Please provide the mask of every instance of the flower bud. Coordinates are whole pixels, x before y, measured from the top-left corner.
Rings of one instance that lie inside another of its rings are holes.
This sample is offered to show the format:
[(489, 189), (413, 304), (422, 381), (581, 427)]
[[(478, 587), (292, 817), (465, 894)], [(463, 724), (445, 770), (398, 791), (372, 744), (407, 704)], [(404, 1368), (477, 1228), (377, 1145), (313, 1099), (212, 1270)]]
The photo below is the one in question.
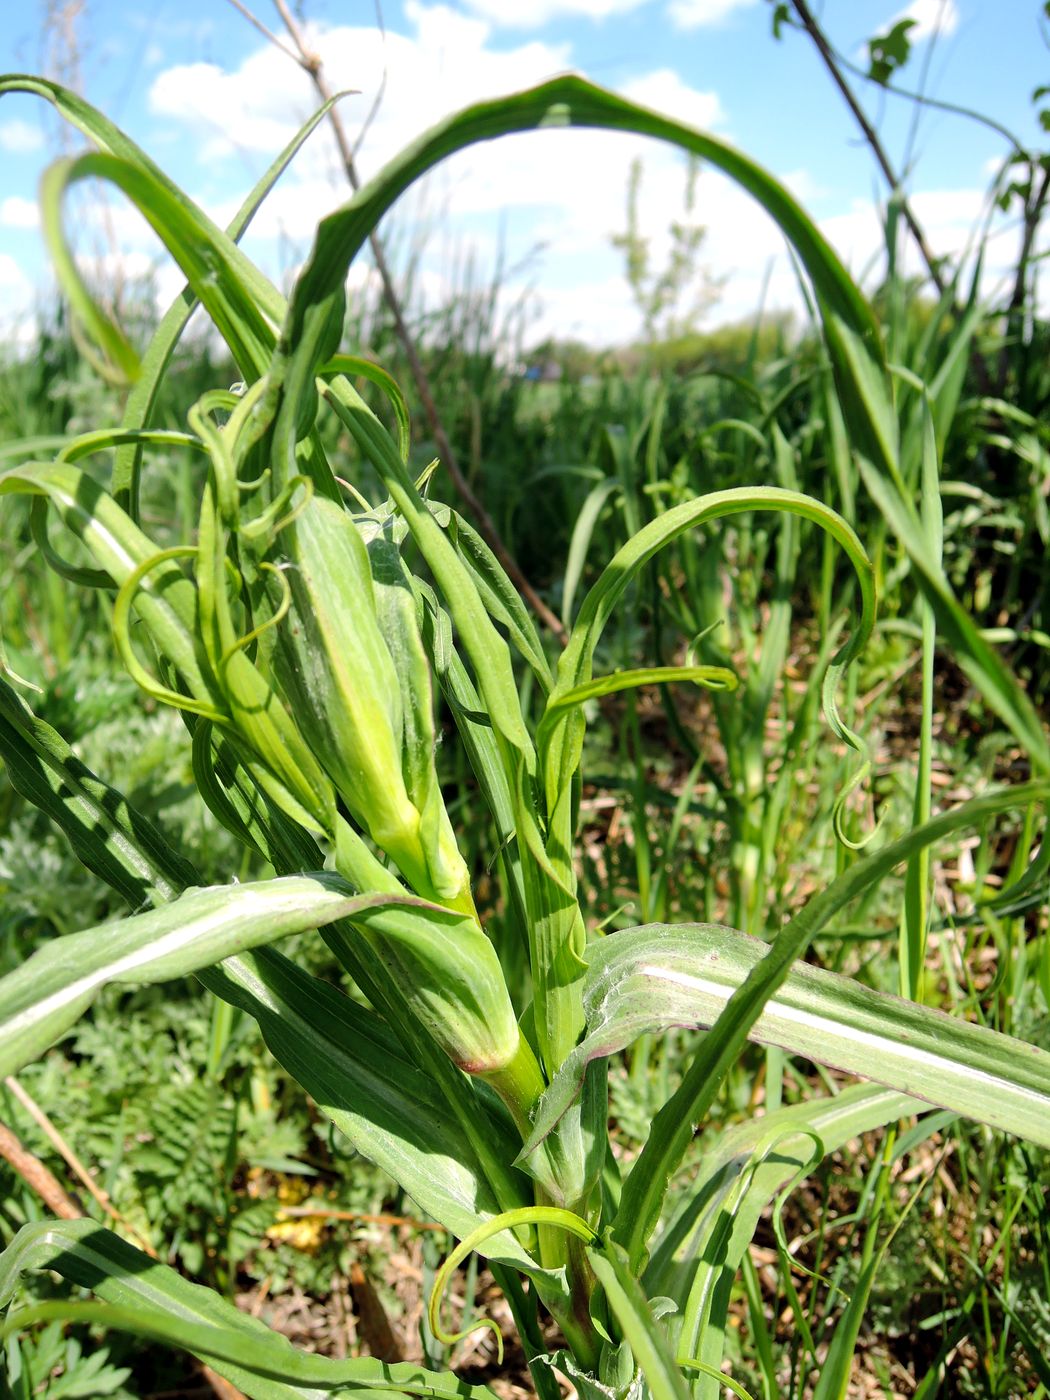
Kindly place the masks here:
[(400, 682), (403, 710), (402, 773), (410, 799), (419, 814), (421, 843), (428, 869), (431, 887), (443, 902), (473, 913), (468, 874), (442, 797), (435, 764), (436, 740), (430, 665), (421, 638), (416, 604), (396, 544), (385, 535), (377, 535), (367, 546), (373, 580), (378, 622)]
[[(388, 973), (414, 1015), (457, 1066), (471, 1074), (498, 1073), (520, 1054), (521, 1037), (501, 964), (492, 944), (474, 916), (431, 903), (408, 898), (353, 913), (351, 921)], [(337, 834), (335, 857), (337, 866), (341, 863), (341, 834)]]
[[(430, 675), (415, 625), (414, 602), (403, 580), (381, 584), (382, 612), (394, 644), (396, 662), (381, 627), (368, 551), (351, 517), (338, 504), (315, 495), (280, 535), (291, 557), (285, 576), (291, 592), (291, 607), (280, 627), (275, 661), (277, 676), (298, 725), (356, 822), (394, 861), (412, 888), (423, 897), (473, 913), (466, 870), (455, 844), (434, 771)], [(383, 566), (392, 577), (389, 559)]]

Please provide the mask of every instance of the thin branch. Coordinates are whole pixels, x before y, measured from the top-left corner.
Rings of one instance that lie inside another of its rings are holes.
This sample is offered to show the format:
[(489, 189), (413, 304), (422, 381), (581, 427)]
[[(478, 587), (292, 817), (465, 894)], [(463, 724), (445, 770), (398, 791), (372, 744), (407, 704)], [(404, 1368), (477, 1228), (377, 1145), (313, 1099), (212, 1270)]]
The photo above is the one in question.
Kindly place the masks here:
[[(929, 76), (948, 0), (939, 0), (939, 8), (933, 23), (933, 29), (928, 42), (924, 46), (921, 66), (919, 74), (919, 92), (924, 95)], [(909, 128), (902, 161), (902, 168), (906, 175), (911, 171), (915, 148), (918, 138), (920, 123), (923, 114), (921, 104), (917, 103), (911, 108)]]
[(874, 83), (883, 91), (921, 106), (966, 118), (982, 125), (1004, 138), (1016, 153), (1024, 155), (1024, 147), (1014, 132), (994, 118), (964, 105), (909, 89), (899, 87), (892, 83), (879, 81), (829, 44), (829, 49), (839, 66), (867, 83)]
[[(383, 294), (439, 454), (455, 490), (475, 520), (479, 531), (522, 596), (539, 619), (564, 643), (567, 638), (563, 624), (537, 593), (503, 542), (491, 517), (463, 474), (438, 410), (427, 374), (408, 326), (381, 241), (374, 229), (369, 237), (374, 263), (382, 284)], [(302, 30), (285, 0), (272, 0), (296, 51), (295, 55), (278, 40), (279, 50), (290, 55), (309, 76), (321, 101), (326, 103), (333, 95), (325, 76), (321, 56), (309, 48)], [(328, 116), (346, 176), (355, 193), (361, 186), (353, 149), (338, 111), (333, 106)], [(229, 0), (242, 13), (246, 13), (242, 0)], [(268, 34), (264, 26), (253, 20), (256, 28)]]
[[(152, 1257), (157, 1258), (157, 1251), (114, 1206), (108, 1194), (97, 1185), (93, 1177), (46, 1113), (15, 1077), (9, 1076), (4, 1079), (5, 1086), (22, 1105), (37, 1124), (75, 1175), (106, 1214), (132, 1236), (142, 1249)], [(77, 1215), (83, 1214), (78, 1210)]]
[(277, 35), (271, 30), (240, 0), (229, 0), (230, 4), (264, 37), (272, 44), (298, 64), (299, 56)]
[(891, 189), (897, 195), (901, 211), (939, 295), (943, 297), (947, 287), (937, 261), (928, 245), (925, 235), (902, 189), (900, 180), (877, 133), (871, 124), (848, 83), (825, 35), (810, 11), (807, 0), (791, 0), (803, 27), (814, 43), (832, 78), (850, 109)]
[(352, 155), (355, 161), (367, 134), (379, 113), (385, 95), (388, 77), (388, 69), (386, 60), (387, 48), (387, 40), (381, 0), (375, 0), (376, 24), (380, 35), (383, 55), (383, 70), (377, 90), (369, 111), (362, 122), (352, 149)]

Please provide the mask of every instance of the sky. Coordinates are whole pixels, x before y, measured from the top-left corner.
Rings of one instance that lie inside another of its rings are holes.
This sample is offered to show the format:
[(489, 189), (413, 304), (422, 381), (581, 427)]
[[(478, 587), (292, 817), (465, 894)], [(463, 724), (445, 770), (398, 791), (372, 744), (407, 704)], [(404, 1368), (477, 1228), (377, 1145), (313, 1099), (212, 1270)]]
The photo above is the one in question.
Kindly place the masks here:
[[(884, 182), (807, 35), (788, 29), (775, 41), (767, 0), (300, 0), (309, 40), (333, 89), (357, 89), (339, 104), (365, 179), (429, 125), (474, 100), (509, 92), (569, 69), (718, 136), (755, 158), (792, 190), (858, 278), (870, 287), (879, 277)], [(656, 272), (666, 263), (672, 221), (683, 218), (687, 173), (681, 154), (655, 142), (622, 134), (560, 131), (523, 134), (456, 154), (396, 206), (383, 228), (396, 268), (415, 267), (416, 304), (435, 310), (458, 292), (499, 281), (503, 313), (533, 344), (549, 334), (603, 345), (627, 342), (641, 333), (641, 318), (611, 236), (625, 229), (628, 174), (635, 157), (642, 160), (639, 218)], [(307, 76), (227, 0), (153, 0), (147, 8), (116, 0), (85, 0), (70, 34), (42, 34), (43, 8), (3, 0), (0, 71), (67, 73), (87, 98), (125, 129), (214, 218), (222, 223), (317, 102)], [(1039, 0), (810, 0), (833, 43), (848, 59), (866, 67), (866, 41), (905, 15), (915, 18), (913, 54), (900, 80), (941, 100), (979, 108), (1033, 147), (1044, 143), (1030, 95), (1050, 74)], [(990, 182), (1010, 148), (1004, 136), (965, 118), (915, 106), (851, 78), (907, 186), (935, 253), (960, 259), (985, 213)], [(0, 98), (0, 338), (30, 338), (34, 307), (47, 306), (50, 284), (37, 213), (37, 184), (48, 162), (83, 145), (38, 97), (10, 93)], [(697, 287), (713, 280), (720, 290), (700, 323), (709, 326), (801, 306), (796, 276), (777, 230), (746, 194), (708, 166), (696, 180), (693, 217), (708, 230), (697, 254)], [(268, 275), (284, 287), (307, 254), (316, 221), (348, 196), (332, 138), (319, 128), (268, 199), (242, 246)], [(151, 278), (164, 305), (182, 286), (177, 268), (131, 206), (116, 196), (104, 214), (96, 198), (70, 208), (85, 267)], [(1014, 222), (998, 218), (982, 285), (986, 299), (1001, 295), (1018, 236)], [(283, 32), (271, 0), (255, 0), (254, 13), (270, 29)], [(351, 284), (368, 289), (375, 279), (365, 262), (351, 269)]]

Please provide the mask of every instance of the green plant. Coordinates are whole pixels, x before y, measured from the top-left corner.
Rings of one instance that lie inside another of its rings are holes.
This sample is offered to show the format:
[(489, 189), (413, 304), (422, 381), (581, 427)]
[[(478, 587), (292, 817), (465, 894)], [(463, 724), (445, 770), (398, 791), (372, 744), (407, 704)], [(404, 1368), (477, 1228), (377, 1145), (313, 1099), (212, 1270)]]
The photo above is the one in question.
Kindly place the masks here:
[[(122, 423), (28, 452), (0, 477), (0, 495), (30, 498), (36, 536), (52, 568), (77, 585), (111, 593), (113, 637), (124, 666), (148, 696), (184, 713), (196, 786), (216, 817), (275, 875), (203, 888), (183, 850), (78, 759), (57, 731), (0, 682), (0, 745), (14, 786), (63, 828), (81, 859), (129, 902), (130, 916), (51, 940), (0, 982), (0, 1069), (7, 1073), (39, 1056), (74, 1025), (104, 985), (142, 985), (188, 975), (257, 1021), (269, 1048), (343, 1134), (461, 1242), (437, 1276), (429, 1317), (438, 1340), (443, 1281), (470, 1250), (485, 1255), (515, 1315), (539, 1395), (553, 1400), (553, 1362), (590, 1395), (711, 1396), (721, 1384), (730, 1288), (762, 1207), (810, 1166), (849, 1138), (935, 1104), (1050, 1147), (1050, 1055), (1032, 1045), (795, 965), (832, 918), (906, 862), (921, 893), (924, 851), (952, 832), (1050, 797), (1050, 749), (1026, 695), (954, 597), (941, 566), (926, 432), (924, 513), (900, 464), (893, 388), (873, 313), (806, 215), (773, 179), (728, 146), (571, 77), (462, 112), (425, 136), (323, 223), (287, 305), (235, 243), (296, 140), (224, 234), (121, 133), (80, 99), (43, 79), (9, 77), (0, 90), (37, 92), (95, 141), (99, 151), (54, 165), (43, 185), (44, 225), (62, 283), (106, 374), (133, 382)], [(809, 522), (843, 552), (855, 579), (858, 619), (821, 681), (827, 725), (848, 750), (863, 748), (838, 711), (838, 686), (875, 624), (874, 568), (851, 526), (827, 506), (784, 485), (738, 487), (683, 500), (637, 527), (584, 596), (556, 670), (509, 580), (466, 520), (423, 496), (407, 465), (408, 419), (398, 387), (378, 365), (341, 351), (347, 266), (391, 201), (438, 160), (477, 139), (573, 123), (663, 136), (735, 177), (778, 221), (813, 283), (842, 414), (867, 489), (913, 568), (928, 614), (988, 702), (1027, 750), (1036, 778), (932, 817), (919, 801), (911, 830), (850, 863), (764, 944), (711, 925), (650, 926), (592, 938), (579, 897), (573, 853), (587, 702), (651, 682), (733, 688), (737, 677), (720, 664), (649, 666), (594, 676), (600, 634), (631, 581), (670, 541), (729, 517), (770, 511)], [(26, 1225), (1, 1257), (0, 1300), (10, 1303), (25, 1270), (51, 1268), (104, 1300), (46, 1302), (12, 1314), (6, 1332), (61, 1315), (129, 1330), (188, 1349), (254, 1397), (288, 1397), (336, 1390), (479, 1397), (489, 1392), (432, 1369), (312, 1356), (90, 1221)], [(62, 228), (62, 194), (87, 176), (116, 183), (153, 223), (189, 280), (142, 359), (85, 289)], [(742, 1129), (681, 1189), (678, 1170), (749, 1035), (805, 1057), (873, 1072), (887, 1082), (792, 1106)], [(531, 994), (511, 986), (482, 922), (435, 768), (434, 685), (443, 692), (495, 829), (508, 919), (527, 955)], [(624, 1177), (610, 1148), (605, 1070), (610, 1056), (639, 1037), (683, 1024), (708, 1026)], [(197, 298), (234, 355), (243, 386), (209, 390), (187, 411), (188, 432), (151, 426), (153, 404), (173, 348)], [(162, 544), (144, 531), (139, 501), (143, 462), (156, 449), (196, 454), (206, 468), (195, 535)], [(349, 512), (320, 439), (326, 414), (344, 427), (388, 495)], [(880, 1249), (870, 1232), (859, 1286), (835, 1330), (818, 1394), (841, 1394)], [(355, 1000), (269, 946), (282, 937), (317, 928), (361, 996)], [(396, 425), (391, 435), (354, 386), (360, 378), (383, 388)], [(549, 1354), (538, 1325), (541, 1304), (559, 1324), (566, 1347)], [(82, 464), (99, 453), (113, 454), (108, 488)], [(46, 535), (49, 508), (77, 544)], [(886, 1172), (872, 1186), (877, 1222)]]
[(699, 160), (693, 155), (687, 163), (682, 219), (670, 223), (671, 246), (663, 269), (658, 272), (651, 268), (649, 240), (642, 235), (639, 224), (639, 204), (644, 168), (640, 158), (633, 159), (629, 170), (627, 194), (627, 229), (612, 236), (612, 245), (623, 253), (627, 278), (637, 309), (641, 315), (645, 338), (650, 343), (688, 334), (717, 297), (719, 284), (707, 274), (698, 277), (695, 262), (707, 230), (694, 220), (697, 183), (700, 171)]

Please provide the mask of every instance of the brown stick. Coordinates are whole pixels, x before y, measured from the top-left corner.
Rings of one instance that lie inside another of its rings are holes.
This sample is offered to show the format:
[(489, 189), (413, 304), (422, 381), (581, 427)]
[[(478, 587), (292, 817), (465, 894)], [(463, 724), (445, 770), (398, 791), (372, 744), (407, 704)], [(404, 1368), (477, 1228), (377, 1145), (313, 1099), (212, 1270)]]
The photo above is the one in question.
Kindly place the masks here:
[(403, 1348), (392, 1327), (382, 1301), (360, 1263), (355, 1260), (350, 1264), (350, 1285), (361, 1339), (367, 1347), (370, 1355), (384, 1362), (401, 1362), (404, 1358)]
[(201, 1374), (219, 1400), (246, 1400), (245, 1396), (229, 1381), (206, 1364), (200, 1363)]
[(84, 1216), (82, 1210), (42, 1161), (26, 1149), (14, 1133), (4, 1125), (0, 1123), (0, 1155), (41, 1199), (52, 1213), (62, 1219), (76, 1219)]
[[(567, 638), (561, 621), (539, 596), (503, 542), (491, 517), (463, 474), (439, 413), (427, 375), (406, 320), (381, 241), (374, 230), (369, 236), (374, 262), (381, 281), (384, 297), (440, 456), (455, 490), (474, 518), (479, 531), (505, 571), (539, 620), (564, 644)], [(298, 23), (285, 0), (272, 0), (297, 51), (296, 60), (310, 78), (322, 103), (331, 100), (332, 91), (325, 76), (321, 57), (309, 49)], [(353, 151), (337, 109), (333, 107), (328, 116), (347, 178), (354, 192), (361, 187)], [(268, 30), (249, 14), (242, 0), (230, 0), (237, 10), (248, 17), (255, 27), (272, 39)], [(290, 52), (284, 44), (278, 44), (282, 52)]]

